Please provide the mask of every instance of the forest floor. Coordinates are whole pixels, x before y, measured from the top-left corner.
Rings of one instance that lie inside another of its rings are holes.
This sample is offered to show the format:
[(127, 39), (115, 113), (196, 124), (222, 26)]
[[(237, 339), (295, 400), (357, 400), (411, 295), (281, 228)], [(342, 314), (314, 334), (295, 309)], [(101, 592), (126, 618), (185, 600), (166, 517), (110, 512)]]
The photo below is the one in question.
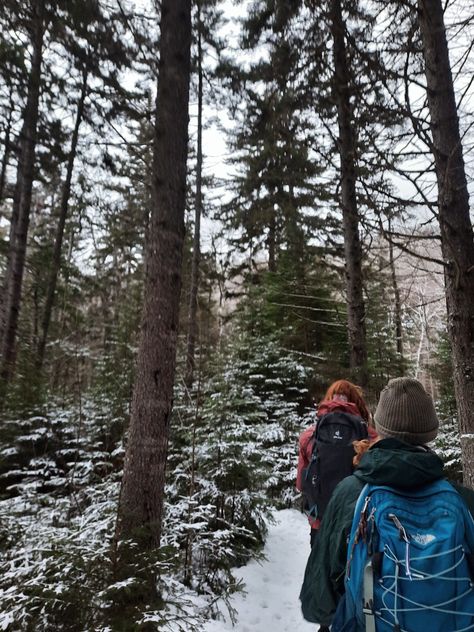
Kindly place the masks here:
[(228, 616), (226, 621), (210, 621), (205, 628), (205, 632), (262, 632), (266, 630), (273, 632), (316, 632), (318, 625), (308, 623), (303, 619), (300, 608), (299, 595), (307, 559), (310, 551), (309, 540), (309, 529), (306, 517), (296, 510), (287, 509), (275, 513), (275, 524), (270, 524), (267, 540), (264, 551), (265, 559), (261, 561), (252, 561), (247, 565), (233, 571), (236, 579), (241, 579), (245, 584), (245, 592), (237, 594), (231, 602), (237, 613), (237, 621), (234, 628)]

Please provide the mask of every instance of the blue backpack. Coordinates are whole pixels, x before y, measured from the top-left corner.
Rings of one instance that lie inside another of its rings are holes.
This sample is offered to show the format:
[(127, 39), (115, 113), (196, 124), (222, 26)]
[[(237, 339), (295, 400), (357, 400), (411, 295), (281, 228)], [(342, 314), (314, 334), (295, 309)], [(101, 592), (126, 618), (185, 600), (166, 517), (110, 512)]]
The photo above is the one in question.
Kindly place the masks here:
[(474, 522), (462, 499), (453, 487), (445, 480), (439, 480), (424, 487), (409, 491), (383, 486), (365, 485), (356, 504), (348, 547), (345, 581), (345, 593), (338, 605), (331, 630), (337, 632), (464, 632), (474, 629)]

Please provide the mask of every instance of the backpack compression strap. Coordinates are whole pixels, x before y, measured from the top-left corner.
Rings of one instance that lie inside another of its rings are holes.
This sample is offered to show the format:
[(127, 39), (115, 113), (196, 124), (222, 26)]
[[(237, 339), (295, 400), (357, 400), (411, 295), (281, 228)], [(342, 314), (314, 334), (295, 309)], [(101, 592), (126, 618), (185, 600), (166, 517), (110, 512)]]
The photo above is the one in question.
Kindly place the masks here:
[(374, 576), (372, 562), (370, 557), (365, 565), (363, 583), (363, 595), (364, 597), (363, 612), (365, 619), (365, 628), (366, 632), (376, 632), (374, 605)]
[[(363, 606), (362, 610), (365, 620), (365, 632), (376, 632), (375, 614), (374, 607), (374, 572), (372, 558), (368, 557), (364, 570), (363, 579)], [(367, 483), (361, 491), (357, 505), (355, 515), (358, 509), (359, 517), (359, 521), (358, 530), (361, 526), (365, 531), (365, 524), (363, 528), (362, 523), (366, 523), (367, 518), (366, 513), (367, 505), (370, 497), (369, 492), (370, 487)]]

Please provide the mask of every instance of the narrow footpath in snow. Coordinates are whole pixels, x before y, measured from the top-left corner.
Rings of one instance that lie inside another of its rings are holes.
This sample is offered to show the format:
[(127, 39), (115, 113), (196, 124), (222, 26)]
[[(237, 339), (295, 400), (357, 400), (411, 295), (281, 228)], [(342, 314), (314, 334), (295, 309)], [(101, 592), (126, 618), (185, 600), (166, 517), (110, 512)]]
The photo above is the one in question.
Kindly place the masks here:
[(237, 622), (233, 628), (227, 612), (222, 612), (227, 621), (211, 621), (206, 625), (205, 632), (296, 632), (316, 632), (319, 626), (307, 622), (303, 619), (300, 608), (299, 595), (307, 559), (310, 551), (309, 540), (309, 527), (305, 516), (296, 510), (283, 510), (275, 513), (276, 523), (269, 526), (268, 538), (264, 551), (266, 559), (260, 562), (253, 561), (244, 567), (235, 570), (234, 575), (245, 583), (245, 593), (238, 593), (231, 601), (237, 612)]

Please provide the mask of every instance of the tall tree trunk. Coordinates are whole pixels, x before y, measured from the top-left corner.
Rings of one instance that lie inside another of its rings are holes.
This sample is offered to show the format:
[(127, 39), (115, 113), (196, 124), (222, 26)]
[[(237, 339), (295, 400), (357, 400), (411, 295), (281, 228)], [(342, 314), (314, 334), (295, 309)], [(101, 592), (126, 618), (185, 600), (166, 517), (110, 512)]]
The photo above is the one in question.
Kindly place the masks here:
[(348, 335), (350, 351), (350, 364), (353, 375), (361, 385), (366, 385), (368, 380), (365, 316), (365, 307), (363, 297), (362, 262), (362, 251), (359, 232), (359, 218), (356, 194), (356, 141), (353, 128), (352, 111), (350, 101), (350, 80), (345, 39), (345, 25), (343, 20), (340, 0), (331, 0), (331, 27), (334, 49), (334, 92), (337, 105), (337, 113), (339, 133), (341, 200), (343, 219), (345, 263), (347, 290), (348, 324)]
[(200, 251), (200, 228), (203, 204), (202, 191), (202, 172), (203, 162), (202, 139), (203, 84), (202, 53), (202, 32), (200, 1), (197, 1), (197, 36), (198, 58), (198, 105), (197, 128), (197, 151), (196, 176), (195, 216), (191, 278), (190, 297), (189, 302), (186, 370), (185, 382), (188, 388), (191, 388), (194, 380), (195, 356), (195, 348), (198, 330), (197, 321), (197, 312), (199, 281)]
[(275, 212), (272, 208), (268, 229), (267, 241), (268, 253), (268, 268), (270, 272), (276, 272), (277, 267), (276, 258), (276, 221)]
[(131, 417), (120, 500), (118, 529), (121, 537), (139, 539), (144, 547), (159, 547), (162, 524), (166, 460), (175, 371), (175, 361), (178, 325), (184, 228), (190, 64), (191, 0), (163, 0), (161, 8), (161, 29), (159, 75), (157, 98), (152, 191), (152, 209), (146, 255), (146, 277), (142, 326), (132, 404)]
[(3, 296), (3, 304), (1, 340), (2, 361), (0, 375), (0, 381), (5, 389), (13, 374), (15, 355), (15, 347), (21, 298), (23, 275), (26, 252), (34, 173), (35, 153), (39, 107), (44, 30), (44, 0), (36, 0), (33, 6), (32, 31), (32, 56), (27, 99), (22, 127), (19, 138), (19, 151), (16, 186), (14, 196), (11, 222), (9, 251)]
[(454, 382), (458, 413), (465, 484), (474, 489), (474, 242), (473, 229), (469, 213), (469, 199), (453, 82), (450, 64), (441, 0), (418, 0), (418, 16), (423, 45), (428, 105), (430, 114), (434, 157), (438, 186), (439, 218), (443, 258), (445, 262), (445, 280), (449, 335), (453, 350)]
[(71, 186), (74, 163), (76, 157), (79, 134), (79, 130), (83, 117), (85, 100), (87, 92), (88, 70), (84, 67), (82, 74), (82, 83), (80, 96), (77, 105), (75, 123), (71, 140), (71, 145), (67, 165), (66, 175), (63, 187), (57, 227), (52, 258), (42, 321), (42, 329), (37, 351), (36, 364), (37, 368), (41, 370), (44, 360), (45, 350), (48, 334), (58, 275), (60, 270), (61, 256), (64, 232), (68, 211), (71, 190)]
[[(403, 355), (403, 336), (402, 321), (401, 304), (400, 291), (397, 278), (394, 251), (394, 246), (392, 240), (389, 240), (389, 262), (392, 282), (392, 286), (394, 294), (394, 318), (395, 324), (396, 346), (397, 353), (399, 357), (399, 362), (398, 373), (403, 376), (404, 373), (405, 362)], [(391, 223), (389, 218), (389, 233), (391, 230)]]
[(13, 119), (13, 98), (11, 92), (10, 97), (10, 106), (5, 132), (4, 145), (4, 149), (1, 166), (0, 173), (0, 205), (4, 198), (4, 195), (6, 179), (6, 174), (11, 147), (12, 117)]

